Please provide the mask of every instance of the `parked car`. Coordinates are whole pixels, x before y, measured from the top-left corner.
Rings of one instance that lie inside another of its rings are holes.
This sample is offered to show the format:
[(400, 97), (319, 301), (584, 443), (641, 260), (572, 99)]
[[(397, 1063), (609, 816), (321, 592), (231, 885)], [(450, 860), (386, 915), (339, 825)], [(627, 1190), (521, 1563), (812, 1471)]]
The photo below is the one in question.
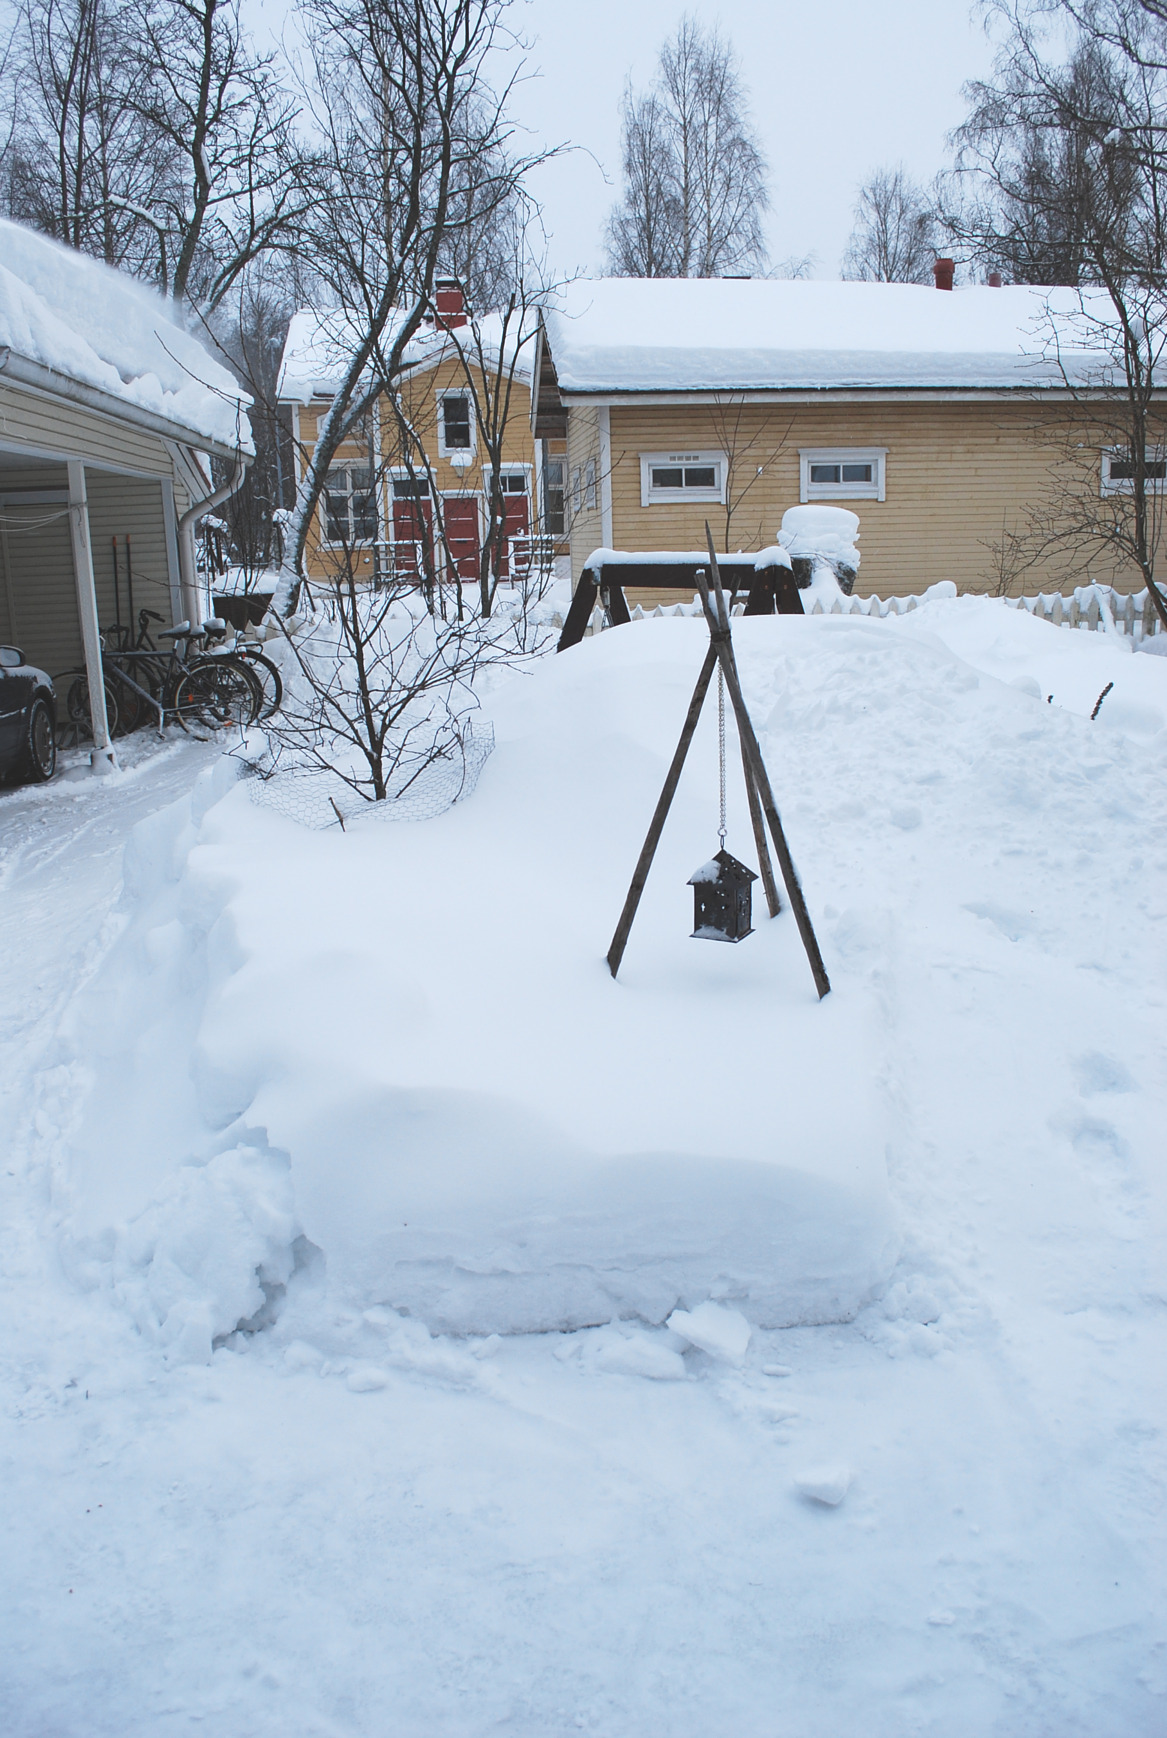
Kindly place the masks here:
[(54, 693), (50, 677), (43, 671), (26, 663), (21, 649), (0, 644), (0, 780), (23, 779), (40, 782), (50, 779), (56, 770), (56, 713)]

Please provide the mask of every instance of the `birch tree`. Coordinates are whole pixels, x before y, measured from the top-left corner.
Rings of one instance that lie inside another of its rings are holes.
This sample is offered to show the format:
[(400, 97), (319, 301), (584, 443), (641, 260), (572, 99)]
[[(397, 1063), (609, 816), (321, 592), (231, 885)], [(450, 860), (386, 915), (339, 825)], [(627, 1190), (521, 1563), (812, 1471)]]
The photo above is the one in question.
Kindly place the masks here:
[(843, 262), (842, 277), (877, 282), (930, 283), (936, 250), (936, 223), (928, 193), (911, 179), (902, 165), (878, 169), (860, 189), (854, 212), (854, 226)]
[(609, 270), (615, 275), (699, 277), (746, 274), (765, 269), (763, 215), (767, 208), (766, 163), (750, 121), (736, 54), (720, 33), (686, 16), (662, 49), (655, 87), (643, 96), (626, 91), (622, 111), (624, 193), (608, 224)]

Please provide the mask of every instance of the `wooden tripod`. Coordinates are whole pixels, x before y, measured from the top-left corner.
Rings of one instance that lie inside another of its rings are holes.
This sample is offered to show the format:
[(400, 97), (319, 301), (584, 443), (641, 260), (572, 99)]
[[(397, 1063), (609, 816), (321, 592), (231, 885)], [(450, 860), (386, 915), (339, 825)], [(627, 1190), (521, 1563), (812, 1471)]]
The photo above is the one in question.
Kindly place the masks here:
[(716, 599), (715, 609), (705, 573), (699, 569), (695, 575), (712, 641), (701, 668), (676, 749), (641, 852), (606, 960), (613, 978), (617, 975), (637, 910), (716, 666), (720, 664), (738, 727), (749, 808), (763, 884), (771, 917), (781, 909), (764, 829), (769, 828), (779, 866), (820, 999), (830, 992), (830, 985), (774, 799), (760, 749), (742, 694), (732, 642), (731, 628), (709, 524), (705, 526)]

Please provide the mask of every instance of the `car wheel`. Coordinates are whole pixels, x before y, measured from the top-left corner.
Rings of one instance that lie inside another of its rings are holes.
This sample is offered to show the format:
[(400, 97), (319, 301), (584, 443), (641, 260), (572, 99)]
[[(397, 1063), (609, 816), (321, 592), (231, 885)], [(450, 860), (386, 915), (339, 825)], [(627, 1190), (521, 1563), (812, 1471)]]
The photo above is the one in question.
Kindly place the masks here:
[(38, 695), (32, 702), (26, 723), (25, 752), (25, 774), (33, 782), (45, 782), (52, 778), (56, 769), (57, 757), (56, 734), (52, 712), (46, 698)]

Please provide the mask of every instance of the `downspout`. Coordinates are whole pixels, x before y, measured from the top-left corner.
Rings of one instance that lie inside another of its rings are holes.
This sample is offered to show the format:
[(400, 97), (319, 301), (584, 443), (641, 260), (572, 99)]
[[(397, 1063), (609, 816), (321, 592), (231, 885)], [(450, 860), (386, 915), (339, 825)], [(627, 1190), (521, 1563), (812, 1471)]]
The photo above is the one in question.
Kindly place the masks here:
[(236, 457), (235, 469), (229, 481), (209, 495), (193, 504), (181, 517), (178, 524), (178, 539), (181, 605), (184, 617), (195, 626), (201, 625), (197, 578), (197, 568), (194, 535), (196, 522), (217, 506), (237, 492), (243, 483), (250, 460), (240, 452)]

